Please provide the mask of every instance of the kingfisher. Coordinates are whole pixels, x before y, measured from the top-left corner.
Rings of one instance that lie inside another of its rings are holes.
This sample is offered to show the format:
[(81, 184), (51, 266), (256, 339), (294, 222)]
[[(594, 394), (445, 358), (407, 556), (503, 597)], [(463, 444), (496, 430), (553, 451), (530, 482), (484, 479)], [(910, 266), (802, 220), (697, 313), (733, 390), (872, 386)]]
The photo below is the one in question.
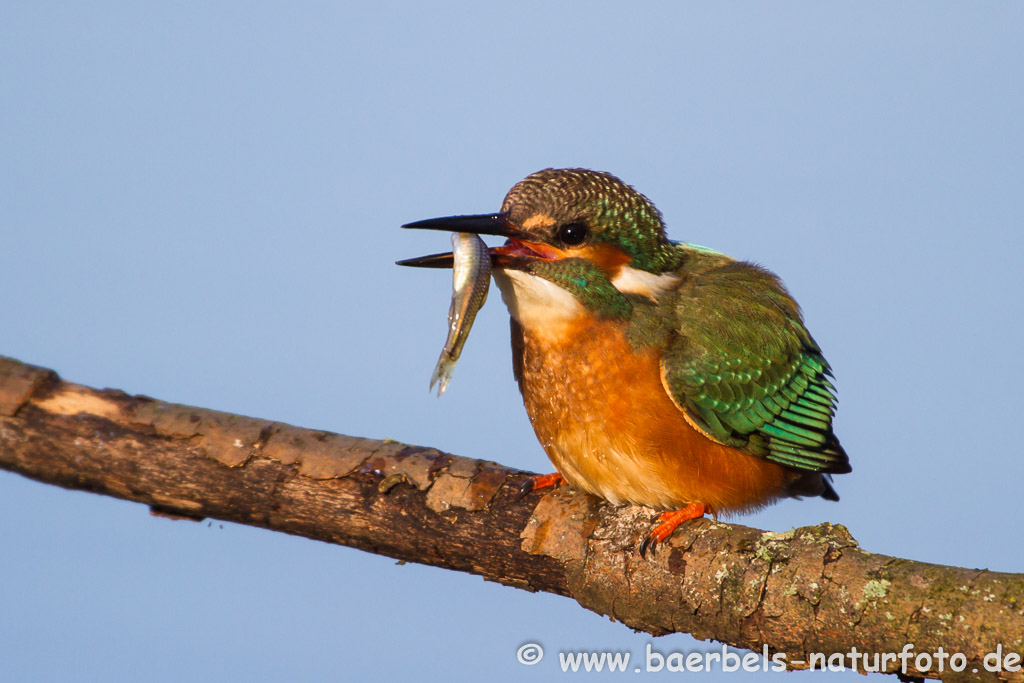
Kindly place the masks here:
[[(615, 504), (640, 504), (664, 511), (638, 548), (642, 556), (654, 551), (680, 524), (705, 515), (751, 511), (788, 497), (816, 496), (838, 502), (830, 475), (851, 472), (850, 460), (833, 432), (836, 398), (830, 366), (805, 325), (800, 308), (776, 275), (757, 264), (734, 259), (708, 248), (668, 239), (661, 214), (648, 198), (610, 173), (581, 169), (546, 169), (525, 177), (507, 193), (499, 213), (455, 216), (413, 222), (402, 227), (506, 237), (504, 245), (489, 249), (493, 277), (510, 314), (513, 372), (535, 433), (557, 473), (531, 477), (523, 491), (567, 483)], [(452, 267), (452, 254), (439, 254), (399, 263), (424, 267)]]

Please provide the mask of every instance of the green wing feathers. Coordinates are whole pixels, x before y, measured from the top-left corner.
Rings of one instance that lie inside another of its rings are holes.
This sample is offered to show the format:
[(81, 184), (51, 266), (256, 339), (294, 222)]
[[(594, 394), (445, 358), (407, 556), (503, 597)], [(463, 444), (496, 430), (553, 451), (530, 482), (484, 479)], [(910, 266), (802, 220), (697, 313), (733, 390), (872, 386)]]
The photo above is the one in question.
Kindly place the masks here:
[(677, 405), (713, 439), (768, 460), (798, 470), (832, 473), (850, 472), (849, 459), (831, 430), (836, 401), (829, 365), (803, 325), (799, 309), (774, 274), (749, 263), (735, 262), (696, 276), (693, 281), (681, 287), (677, 304), (677, 335), (661, 360), (665, 385)]

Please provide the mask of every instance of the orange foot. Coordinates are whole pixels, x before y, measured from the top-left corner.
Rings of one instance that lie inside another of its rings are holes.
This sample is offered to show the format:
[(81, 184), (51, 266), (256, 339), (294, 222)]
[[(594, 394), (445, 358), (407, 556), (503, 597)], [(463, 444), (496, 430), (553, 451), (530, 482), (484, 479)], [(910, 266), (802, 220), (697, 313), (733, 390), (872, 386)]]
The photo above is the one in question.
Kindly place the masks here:
[(533, 475), (526, 480), (519, 489), (519, 494), (518, 498), (524, 497), (531, 492), (538, 489), (560, 485), (564, 483), (564, 477), (559, 473), (555, 472), (550, 474), (540, 475)]
[(640, 556), (645, 557), (648, 550), (654, 556), (657, 546), (671, 535), (678, 526), (684, 522), (702, 517), (708, 513), (712, 513), (711, 507), (703, 503), (692, 503), (679, 510), (665, 512), (658, 516), (658, 523), (643, 540), (639, 547)]

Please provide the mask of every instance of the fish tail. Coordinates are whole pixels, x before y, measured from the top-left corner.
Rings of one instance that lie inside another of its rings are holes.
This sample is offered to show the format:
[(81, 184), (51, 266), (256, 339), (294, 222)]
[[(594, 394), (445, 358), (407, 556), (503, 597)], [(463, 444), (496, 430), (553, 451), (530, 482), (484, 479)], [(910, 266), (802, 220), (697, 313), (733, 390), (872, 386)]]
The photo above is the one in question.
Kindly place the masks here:
[(444, 393), (450, 381), (455, 365), (445, 351), (443, 351), (435, 367), (430, 383), (429, 391), (432, 391), (436, 383), (438, 386), (438, 398)]

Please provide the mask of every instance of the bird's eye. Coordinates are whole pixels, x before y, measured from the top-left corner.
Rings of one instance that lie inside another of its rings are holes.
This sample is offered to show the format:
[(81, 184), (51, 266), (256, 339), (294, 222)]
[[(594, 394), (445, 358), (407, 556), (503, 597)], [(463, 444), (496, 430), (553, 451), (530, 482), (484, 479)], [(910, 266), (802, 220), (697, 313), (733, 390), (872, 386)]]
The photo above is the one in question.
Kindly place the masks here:
[(557, 236), (561, 242), (568, 246), (576, 246), (581, 244), (586, 239), (588, 231), (586, 226), (582, 223), (576, 222), (564, 225), (559, 228)]

